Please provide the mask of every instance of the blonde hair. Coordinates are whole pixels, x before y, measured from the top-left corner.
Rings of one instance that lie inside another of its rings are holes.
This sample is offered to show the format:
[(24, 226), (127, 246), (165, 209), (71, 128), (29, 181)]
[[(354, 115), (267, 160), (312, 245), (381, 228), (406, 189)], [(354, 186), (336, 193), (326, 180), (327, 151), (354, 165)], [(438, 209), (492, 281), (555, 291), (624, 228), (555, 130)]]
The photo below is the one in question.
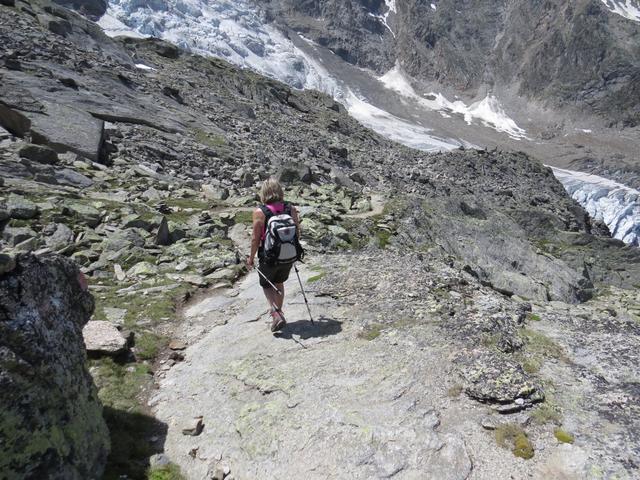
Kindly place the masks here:
[(260, 195), (260, 199), (263, 204), (270, 204), (284, 201), (284, 193), (282, 187), (278, 181), (275, 177), (271, 177), (264, 181), (261, 187)]

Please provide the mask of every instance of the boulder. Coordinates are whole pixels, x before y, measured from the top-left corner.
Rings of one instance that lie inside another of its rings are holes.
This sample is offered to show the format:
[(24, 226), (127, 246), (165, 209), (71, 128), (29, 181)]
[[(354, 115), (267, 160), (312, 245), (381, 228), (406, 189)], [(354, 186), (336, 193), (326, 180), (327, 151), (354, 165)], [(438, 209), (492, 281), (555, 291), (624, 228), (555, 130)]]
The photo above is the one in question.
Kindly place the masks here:
[(4, 240), (11, 246), (15, 246), (21, 243), (37, 236), (35, 231), (27, 227), (5, 227), (2, 235)]
[(38, 208), (36, 204), (29, 200), (19, 195), (10, 195), (7, 204), (8, 213), (11, 218), (25, 220), (35, 218), (38, 214)]
[(19, 156), (38, 163), (50, 165), (55, 165), (58, 161), (58, 155), (54, 150), (48, 147), (34, 144), (27, 144), (19, 149)]
[(84, 327), (82, 331), (87, 352), (93, 355), (117, 355), (123, 352), (126, 348), (127, 342), (120, 332), (111, 322), (94, 320), (87, 323)]
[(101, 222), (102, 216), (98, 210), (93, 206), (81, 203), (74, 203), (76, 202), (64, 204), (62, 214), (74, 216), (80, 221), (92, 228), (97, 227)]
[(30, 119), (20, 112), (11, 108), (0, 100), (0, 125), (14, 135), (22, 138), (28, 133), (31, 127), (31, 123)]
[(166, 246), (172, 244), (172, 240), (166, 217), (163, 217), (161, 222), (158, 228), (155, 239), (155, 245)]
[(47, 246), (54, 250), (59, 250), (68, 246), (73, 243), (74, 239), (74, 233), (70, 228), (63, 224), (56, 224), (53, 232), (50, 236), (46, 237), (45, 242)]
[(0, 458), (0, 470), (3, 478), (29, 478), (78, 479), (101, 478), (109, 451), (109, 435), (95, 387), (86, 366), (86, 355), (82, 337), (82, 328), (92, 314), (94, 303), (78, 270), (72, 261), (60, 256), (38, 258), (32, 255), (21, 255), (16, 258), (17, 268), (0, 276), (0, 395), (2, 454)]
[(94, 181), (82, 174), (71, 169), (65, 168), (66, 169), (56, 170), (54, 174), (54, 178), (58, 184), (71, 186), (81, 188), (87, 188), (93, 185)]
[(16, 265), (15, 256), (10, 254), (4, 253), (0, 253), (0, 275), (10, 272), (14, 269)]
[(208, 184), (203, 184), (201, 188), (204, 195), (206, 199), (213, 200), (222, 201), (226, 200), (229, 196), (229, 190), (226, 188)]
[(67, 106), (50, 102), (41, 102), (45, 105), (46, 115), (28, 112), (24, 113), (30, 118), (32, 139), (34, 143), (46, 145), (53, 149), (58, 153), (73, 152), (94, 161), (99, 161), (103, 140), (104, 122), (83, 111)]

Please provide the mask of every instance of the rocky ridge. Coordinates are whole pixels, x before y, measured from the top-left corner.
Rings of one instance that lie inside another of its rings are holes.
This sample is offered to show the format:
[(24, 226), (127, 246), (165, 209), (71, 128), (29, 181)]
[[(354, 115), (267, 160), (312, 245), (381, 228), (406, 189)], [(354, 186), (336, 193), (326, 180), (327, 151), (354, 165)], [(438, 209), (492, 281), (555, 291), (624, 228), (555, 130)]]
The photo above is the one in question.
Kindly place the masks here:
[[(633, 350), (639, 252), (609, 238), (606, 228), (591, 221), (546, 168), (523, 154), (495, 151), (460, 150), (435, 156), (401, 147), (358, 125), (339, 103), (318, 92), (301, 92), (219, 60), (192, 55), (160, 40), (108, 39), (91, 23), (69, 11), (45, 2), (33, 1), (0, 8), (3, 56), (9, 60), (1, 70), (0, 102), (2, 191), (0, 217), (7, 266), (19, 251), (52, 252), (71, 257), (86, 272), (97, 301), (94, 322), (107, 321), (126, 342), (111, 352), (117, 358), (93, 360), (91, 369), (104, 402), (111, 407), (106, 416), (113, 434), (134, 431), (118, 412), (139, 410), (138, 397), (153, 381), (185, 369), (200, 357), (179, 352), (209, 330), (215, 331), (236, 317), (220, 318), (215, 307), (219, 288), (226, 292), (243, 275), (248, 225), (259, 181), (275, 173), (287, 186), (288, 199), (300, 206), (305, 239), (312, 258), (337, 290), (322, 286), (329, 295), (360, 304), (375, 290), (370, 309), (346, 311), (343, 326), (374, 340), (387, 328), (397, 330), (422, 318), (441, 325), (450, 337), (441, 349), (456, 348), (462, 354), (454, 360), (466, 395), (511, 415), (549, 400), (545, 375), (559, 372), (543, 350), (550, 345), (546, 336), (522, 330), (534, 314), (527, 305), (548, 311), (543, 326), (572, 321), (567, 312), (578, 312), (603, 326), (580, 346), (597, 356), (596, 371), (617, 361), (597, 345), (611, 345), (606, 332), (621, 325)], [(162, 450), (163, 429), (154, 426), (118, 441), (106, 475), (144, 477), (147, 457)], [(165, 350), (178, 328), (175, 307), (201, 287), (212, 287), (213, 311), (200, 332)], [(633, 451), (604, 446), (585, 437), (584, 443), (594, 451), (593, 463), (608, 472), (633, 472)], [(633, 376), (623, 375), (610, 386), (601, 383), (601, 413), (618, 393), (633, 399)], [(612, 419), (625, 437), (634, 438), (621, 419), (633, 425), (634, 413)], [(146, 446), (133, 462), (127, 447), (139, 443)], [(561, 404), (569, 419), (587, 409)], [(249, 376), (262, 375), (258, 361), (246, 365)], [(600, 317), (601, 301), (615, 305), (613, 313)], [(562, 373), (573, 379), (577, 370), (568, 367)], [(351, 256), (324, 256), (345, 249)], [(527, 351), (539, 367), (527, 365)], [(189, 455), (178, 462), (188, 470)], [(169, 424), (168, 439), (173, 438), (175, 425)], [(386, 304), (391, 291), (398, 298)], [(255, 354), (267, 344), (257, 342)], [(588, 423), (575, 428), (586, 433)], [(470, 412), (480, 407), (469, 401)]]

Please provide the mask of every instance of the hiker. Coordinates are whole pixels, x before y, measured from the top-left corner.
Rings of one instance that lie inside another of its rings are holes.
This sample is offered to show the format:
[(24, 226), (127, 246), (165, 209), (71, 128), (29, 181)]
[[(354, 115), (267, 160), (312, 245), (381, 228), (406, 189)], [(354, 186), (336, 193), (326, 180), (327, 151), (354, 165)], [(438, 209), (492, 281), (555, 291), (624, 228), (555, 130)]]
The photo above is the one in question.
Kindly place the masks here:
[(262, 205), (253, 211), (253, 223), (251, 249), (247, 262), (248, 269), (254, 268), (254, 258), (257, 252), (259, 261), (258, 267), (260, 284), (269, 305), (272, 318), (271, 331), (275, 332), (281, 330), (287, 324), (282, 309), (285, 294), (284, 283), (288, 278), (291, 268), (295, 261), (301, 259), (303, 253), (298, 240), (301, 233), (297, 209), (292, 205), (284, 201), (284, 193), (279, 181), (272, 177), (263, 182), (260, 192), (260, 198)]

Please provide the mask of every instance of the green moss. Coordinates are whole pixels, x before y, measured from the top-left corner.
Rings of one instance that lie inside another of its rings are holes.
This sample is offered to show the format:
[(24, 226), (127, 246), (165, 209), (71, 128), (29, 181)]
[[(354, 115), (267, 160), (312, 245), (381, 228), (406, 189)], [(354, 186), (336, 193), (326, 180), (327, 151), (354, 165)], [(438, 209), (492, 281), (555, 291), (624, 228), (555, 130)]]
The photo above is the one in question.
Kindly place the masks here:
[(224, 136), (218, 135), (206, 132), (200, 129), (194, 129), (193, 131), (195, 138), (197, 142), (202, 144), (213, 148), (217, 147), (226, 146), (227, 142)]
[(322, 267), (314, 267), (311, 269), (318, 273), (312, 276), (307, 279), (307, 282), (310, 283), (316, 282), (324, 277), (327, 273)]
[(145, 387), (149, 385), (152, 380), (148, 366), (144, 364), (120, 364), (108, 357), (97, 360), (92, 360), (90, 364), (94, 379), (99, 389), (99, 397), (103, 404), (106, 406), (124, 410), (134, 410), (139, 406), (138, 398)]
[(392, 233), (386, 230), (378, 230), (376, 233), (377, 243), (379, 247), (383, 249), (387, 247), (389, 245), (391, 236), (392, 236)]
[(527, 319), (533, 321), (540, 321), (541, 319), (542, 318), (538, 315), (533, 313), (529, 313), (527, 316)]
[(495, 431), (495, 435), (496, 441), (501, 448), (506, 448), (512, 451), (515, 456), (526, 459), (531, 459), (534, 455), (534, 450), (533, 446), (529, 440), (526, 433), (518, 424), (512, 423), (506, 423), (498, 426)]
[(574, 438), (572, 435), (560, 428), (555, 428), (554, 431), (554, 435), (557, 440), (562, 443), (568, 443), (570, 444), (574, 442)]
[(376, 323), (372, 323), (374, 324), (367, 325), (362, 331), (358, 333), (358, 337), (366, 340), (371, 341), (379, 337), (381, 333), (384, 328), (384, 325)]
[(251, 225), (253, 222), (253, 211), (244, 210), (240, 210), (235, 213), (234, 218), (234, 222), (237, 224), (242, 224)]
[(205, 210), (209, 210), (209, 204), (205, 201), (193, 198), (180, 198), (168, 197), (165, 202), (168, 206), (173, 207), (184, 209)]
[(522, 366), (525, 372), (530, 374), (534, 374), (539, 372), (541, 367), (541, 363), (537, 359), (531, 358), (527, 358), (522, 362)]
[(529, 329), (523, 329), (521, 332), (524, 338), (528, 350), (532, 352), (549, 358), (553, 358), (567, 362), (569, 361), (563, 348), (553, 340), (542, 333)]
[(169, 464), (159, 467), (155, 467), (148, 470), (147, 476), (148, 480), (184, 480), (185, 478), (181, 473), (180, 469), (177, 465), (173, 464)]
[(543, 425), (551, 423), (558, 424), (562, 422), (562, 415), (559, 408), (551, 399), (547, 394), (547, 398), (544, 403), (538, 405), (531, 413), (531, 418), (533, 422), (539, 425)]
[(459, 397), (463, 391), (463, 386), (460, 384), (455, 384), (447, 390), (447, 395), (452, 398)]
[(142, 360), (152, 360), (157, 356), (161, 349), (165, 347), (168, 343), (168, 338), (164, 336), (153, 333), (153, 332), (146, 331), (138, 334), (135, 341), (136, 357)]

